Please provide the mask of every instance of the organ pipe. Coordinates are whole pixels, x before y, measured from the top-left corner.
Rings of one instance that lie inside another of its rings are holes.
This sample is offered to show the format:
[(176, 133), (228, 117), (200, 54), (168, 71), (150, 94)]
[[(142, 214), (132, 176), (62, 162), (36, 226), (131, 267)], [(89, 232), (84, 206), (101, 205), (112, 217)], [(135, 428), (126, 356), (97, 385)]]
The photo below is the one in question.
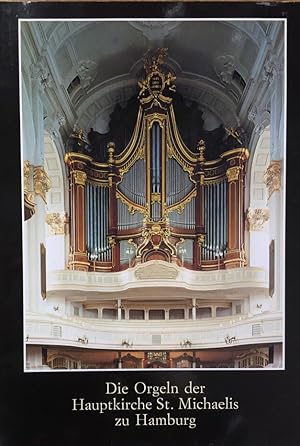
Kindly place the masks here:
[(106, 262), (111, 261), (111, 248), (108, 243), (109, 227), (109, 199), (108, 188), (88, 183), (86, 190), (86, 204), (87, 208), (86, 215), (87, 250), (89, 260), (93, 261)]
[(226, 179), (224, 179), (217, 183), (209, 184), (205, 185), (204, 192), (205, 225), (206, 233), (205, 241), (202, 247), (202, 258), (205, 260), (216, 260), (224, 259), (227, 246), (227, 228), (226, 219), (227, 197), (227, 184)]

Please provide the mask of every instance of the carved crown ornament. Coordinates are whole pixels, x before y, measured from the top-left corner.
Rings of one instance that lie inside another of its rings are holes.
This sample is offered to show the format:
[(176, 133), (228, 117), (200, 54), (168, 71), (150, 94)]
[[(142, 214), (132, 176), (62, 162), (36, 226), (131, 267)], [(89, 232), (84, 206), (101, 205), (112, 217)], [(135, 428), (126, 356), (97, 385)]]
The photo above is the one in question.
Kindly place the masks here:
[(65, 235), (67, 232), (68, 219), (67, 214), (63, 213), (48, 213), (46, 216), (46, 222), (49, 226), (49, 233), (52, 235)]
[(269, 219), (269, 209), (265, 208), (263, 209), (259, 209), (249, 208), (247, 214), (247, 219), (249, 227), (249, 231), (259, 231), (263, 230), (264, 226), (264, 225)]
[(144, 68), (146, 73), (146, 77), (137, 83), (140, 89), (138, 96), (138, 98), (143, 105), (151, 102), (155, 105), (160, 105), (161, 102), (168, 103), (172, 102), (172, 97), (168, 97), (177, 90), (174, 83), (176, 76), (162, 67), (164, 65), (167, 58), (167, 48), (159, 48), (156, 50), (147, 52), (144, 59)]
[(264, 175), (264, 181), (268, 190), (268, 198), (269, 200), (274, 191), (279, 191), (281, 187), (281, 161), (277, 160), (273, 160), (268, 167)]

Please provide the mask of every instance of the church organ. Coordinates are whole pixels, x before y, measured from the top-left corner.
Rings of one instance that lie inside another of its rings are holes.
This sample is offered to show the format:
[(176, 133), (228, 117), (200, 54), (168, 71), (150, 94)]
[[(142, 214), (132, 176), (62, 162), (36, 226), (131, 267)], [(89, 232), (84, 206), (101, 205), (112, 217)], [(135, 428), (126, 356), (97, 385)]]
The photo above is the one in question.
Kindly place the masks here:
[(168, 70), (165, 62), (166, 52), (161, 50), (145, 59), (145, 78), (138, 83), (140, 89), (138, 97), (139, 107), (134, 130), (129, 143), (123, 148), (116, 148), (113, 142), (108, 142), (106, 162), (98, 162), (89, 151), (89, 144), (82, 131), (73, 133), (65, 158), (69, 173), (70, 191), (70, 245), (69, 268), (84, 271), (118, 271), (139, 263), (157, 259), (172, 262), (193, 270), (206, 270), (241, 267), (245, 265), (244, 244), (244, 180), (246, 164), (249, 155), (237, 132), (224, 128), (224, 149), (216, 159), (210, 159), (205, 139), (200, 139), (196, 148), (186, 146), (180, 135), (176, 121), (176, 110), (173, 106), (173, 100), (176, 94), (175, 75)]

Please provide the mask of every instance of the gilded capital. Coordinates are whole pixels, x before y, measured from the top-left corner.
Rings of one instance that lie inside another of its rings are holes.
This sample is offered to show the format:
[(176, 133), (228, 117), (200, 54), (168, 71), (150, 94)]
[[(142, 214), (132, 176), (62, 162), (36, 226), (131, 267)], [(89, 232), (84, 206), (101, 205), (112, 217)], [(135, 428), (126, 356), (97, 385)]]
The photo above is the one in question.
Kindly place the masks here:
[(85, 186), (87, 178), (87, 174), (85, 172), (78, 170), (74, 170), (76, 171), (73, 171), (74, 178), (75, 184), (76, 184), (80, 185)]
[(263, 229), (264, 225), (269, 219), (269, 209), (265, 208), (263, 209), (259, 209), (249, 208), (247, 214), (247, 219), (249, 227), (249, 231), (259, 231)]
[(268, 198), (270, 198), (274, 191), (279, 191), (281, 187), (281, 161), (276, 160), (272, 160), (265, 173), (264, 177), (264, 181), (268, 190)]
[(46, 194), (49, 190), (51, 186), (51, 182), (46, 172), (45, 171), (43, 166), (35, 166), (33, 170), (33, 180), (34, 190), (35, 194), (41, 197), (44, 201), (46, 204)]
[(66, 214), (62, 213), (48, 213), (46, 216), (46, 222), (49, 226), (49, 231), (51, 235), (62, 235), (66, 234), (67, 222), (67, 218)]
[(241, 169), (242, 168), (238, 166), (234, 166), (227, 169), (226, 174), (229, 183), (232, 182), (237, 181), (239, 178), (239, 173)]

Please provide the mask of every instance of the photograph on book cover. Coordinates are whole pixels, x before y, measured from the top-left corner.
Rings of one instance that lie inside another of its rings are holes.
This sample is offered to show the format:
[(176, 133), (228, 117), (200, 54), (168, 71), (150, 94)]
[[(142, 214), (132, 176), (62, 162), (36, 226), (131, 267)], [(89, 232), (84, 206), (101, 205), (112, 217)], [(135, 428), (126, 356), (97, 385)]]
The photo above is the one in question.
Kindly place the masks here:
[(285, 244), (286, 77), (286, 19), (219, 19), (19, 19), (19, 55), (23, 228), (24, 354), (24, 371), (79, 371), (117, 369), (266, 370), (284, 370)]

